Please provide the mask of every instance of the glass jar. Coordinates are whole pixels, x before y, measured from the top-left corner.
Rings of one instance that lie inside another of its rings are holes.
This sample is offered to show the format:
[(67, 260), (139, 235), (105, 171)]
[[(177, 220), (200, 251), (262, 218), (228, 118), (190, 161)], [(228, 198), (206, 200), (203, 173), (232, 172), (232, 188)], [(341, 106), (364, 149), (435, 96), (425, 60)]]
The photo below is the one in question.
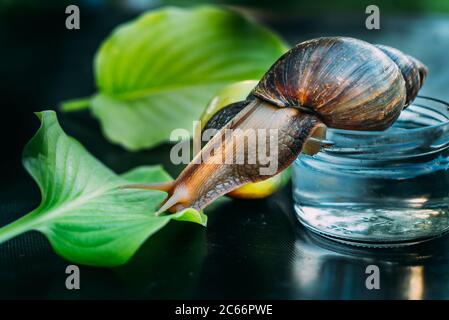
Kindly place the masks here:
[(293, 163), (293, 194), (296, 212), (301, 222), (311, 230), (338, 241), (356, 245), (379, 247), (407, 245), (427, 240), (441, 235), (449, 230), (449, 104), (433, 98), (418, 97), (412, 105), (405, 109), (392, 127), (382, 132), (355, 131), (328, 129), (327, 136), (327, 146), (314, 156), (302, 155)]

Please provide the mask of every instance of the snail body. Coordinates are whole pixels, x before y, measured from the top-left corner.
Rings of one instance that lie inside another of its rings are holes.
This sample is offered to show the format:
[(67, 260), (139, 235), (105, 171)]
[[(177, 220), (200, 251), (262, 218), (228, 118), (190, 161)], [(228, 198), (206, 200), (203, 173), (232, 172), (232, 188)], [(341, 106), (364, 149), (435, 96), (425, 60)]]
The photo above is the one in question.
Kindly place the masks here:
[[(201, 209), (218, 197), (249, 183), (268, 179), (286, 168), (306, 146), (306, 142), (312, 137), (324, 137), (326, 127), (356, 130), (383, 130), (391, 126), (399, 116), (402, 110), (410, 104), (416, 96), (424, 81), (427, 70), (421, 62), (395, 49), (384, 46), (376, 46), (357, 39), (341, 37), (330, 37), (310, 40), (299, 44), (280, 57), (266, 73), (244, 101), (231, 104), (210, 117), (205, 128), (214, 128), (219, 130), (174, 182), (164, 188), (170, 193), (168, 198), (161, 208), (161, 212), (167, 210), (178, 211), (187, 207)], [(218, 160), (230, 155), (235, 151), (234, 139), (250, 130), (266, 130), (267, 135), (265, 139), (258, 140), (256, 145), (246, 145), (241, 148), (246, 155), (269, 143), (270, 139), (268, 132), (271, 128), (278, 130), (278, 165), (276, 171), (265, 175), (260, 174), (260, 169), (264, 164), (260, 162), (239, 164), (235, 163), (229, 164), (218, 161), (198, 161), (211, 154), (208, 160)], [(229, 136), (224, 135), (227, 128), (234, 132)], [(318, 150), (309, 146), (308, 151), (313, 153)]]
[[(220, 120), (214, 119), (220, 123), (226, 124), (228, 121), (221, 119), (228, 117), (229, 120), (245, 106), (241, 101), (245, 99), (259, 82), (258, 80), (245, 80), (228, 85), (219, 91), (211, 100), (200, 117), (199, 125), (202, 135), (209, 128), (219, 129), (214, 125), (214, 121), (209, 121), (216, 115), (220, 115)], [(290, 178), (290, 174), (289, 170), (284, 170), (278, 174), (265, 180), (259, 182), (246, 184), (228, 193), (227, 196), (243, 199), (259, 199), (268, 197), (288, 182)], [(219, 112), (225, 107), (228, 112)]]

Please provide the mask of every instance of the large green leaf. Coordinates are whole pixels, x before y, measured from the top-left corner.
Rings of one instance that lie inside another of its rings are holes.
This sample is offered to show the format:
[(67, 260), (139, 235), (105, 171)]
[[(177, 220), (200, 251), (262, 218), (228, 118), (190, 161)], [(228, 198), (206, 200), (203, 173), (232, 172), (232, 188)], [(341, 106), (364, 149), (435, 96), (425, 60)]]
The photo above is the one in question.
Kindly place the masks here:
[(23, 164), (37, 183), (41, 192), (42, 200), (38, 208), (16, 221), (0, 229), (0, 243), (29, 230), (38, 230), (46, 235), (56, 252), (65, 258), (76, 263), (99, 266), (113, 266), (125, 263), (149, 236), (164, 226), (172, 219), (194, 222), (205, 225), (206, 219), (204, 215), (190, 208), (175, 214), (158, 216), (154, 214), (158, 205), (167, 195), (162, 191), (127, 189), (120, 187), (131, 182), (155, 182), (171, 179), (160, 167), (140, 167), (120, 176), (111, 171), (85, 150), (81, 144), (64, 133), (60, 127), (55, 113), (50, 110), (37, 114), (41, 120), (41, 127), (25, 148), (23, 155)]
[(207, 6), (191, 9), (165, 8), (145, 14), (134, 21), (118, 27), (101, 46), (96, 56), (95, 63), (96, 80), (99, 91), (91, 100), (78, 100), (67, 103), (62, 108), (66, 110), (79, 109), (90, 103), (94, 114), (100, 121), (105, 135), (112, 141), (132, 150), (150, 147), (169, 139), (170, 132), (176, 128), (192, 129), (192, 121), (197, 120), (206, 104), (221, 87), (235, 81), (260, 78), (274, 61), (286, 50), (286, 45), (276, 36), (266, 29), (229, 10)]

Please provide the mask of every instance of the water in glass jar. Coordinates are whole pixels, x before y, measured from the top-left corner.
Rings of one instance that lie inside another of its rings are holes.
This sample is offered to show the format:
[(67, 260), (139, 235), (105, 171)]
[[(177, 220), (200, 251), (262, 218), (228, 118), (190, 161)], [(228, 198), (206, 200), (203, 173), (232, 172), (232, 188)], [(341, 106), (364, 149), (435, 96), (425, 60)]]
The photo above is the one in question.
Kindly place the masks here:
[[(321, 152), (314, 156), (302, 155), (293, 164), (293, 193), (296, 211), (301, 222), (311, 229), (335, 240), (366, 246), (395, 246), (408, 244), (436, 237), (446, 232), (449, 228), (449, 160), (447, 147), (431, 152), (426, 150), (421, 153), (413, 153), (413, 156), (391, 159), (381, 151), (378, 157), (353, 157), (331, 152)], [(403, 130), (406, 135), (407, 129), (399, 126), (389, 129), (391, 134)]]

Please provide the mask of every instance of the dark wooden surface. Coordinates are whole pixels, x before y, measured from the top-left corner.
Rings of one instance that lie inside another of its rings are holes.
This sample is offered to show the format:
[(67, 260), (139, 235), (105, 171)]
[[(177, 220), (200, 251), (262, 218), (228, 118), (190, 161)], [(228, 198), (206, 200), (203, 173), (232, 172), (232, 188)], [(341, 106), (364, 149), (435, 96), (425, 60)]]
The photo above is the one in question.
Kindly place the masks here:
[[(185, 223), (173, 223), (146, 242), (128, 265), (113, 269), (81, 267), (81, 291), (65, 290), (65, 268), (69, 263), (55, 255), (44, 237), (36, 233), (28, 233), (0, 246), (0, 298), (240, 298), (333, 299), (410, 298), (449, 299), (449, 237), (402, 249), (387, 249), (369, 250), (341, 245), (323, 239), (305, 230), (296, 219), (292, 207), (291, 193), (288, 186), (274, 196), (262, 201), (240, 201), (226, 200), (214, 205), (208, 210), (209, 224), (207, 229)], [(0, 169), (0, 227), (35, 208), (40, 200), (37, 187), (20, 165), (21, 149), (38, 127), (32, 111), (56, 107), (60, 100), (91, 94), (94, 89), (91, 68), (92, 57), (98, 45), (114, 26), (135, 16), (133, 12), (96, 9), (85, 11), (81, 30), (76, 32), (64, 30), (64, 12), (38, 13), (30, 12), (0, 20), (0, 53), (2, 125), (2, 165)], [(430, 74), (422, 93), (449, 101), (449, 17), (440, 15), (424, 16), (382, 16), (381, 31), (364, 30), (364, 14), (352, 16), (326, 16), (291, 19), (287, 21), (274, 17), (267, 21), (292, 44), (310, 38), (327, 35), (347, 35), (394, 46), (418, 57), (429, 66)], [(96, 123), (87, 112), (60, 116), (64, 130), (78, 139), (99, 159), (119, 173), (138, 165), (162, 163), (175, 176), (182, 168), (169, 164), (169, 145), (143, 152), (130, 153), (105, 141)], [(365, 286), (365, 268), (371, 264), (379, 265), (381, 273), (381, 290), (367, 290)]]

